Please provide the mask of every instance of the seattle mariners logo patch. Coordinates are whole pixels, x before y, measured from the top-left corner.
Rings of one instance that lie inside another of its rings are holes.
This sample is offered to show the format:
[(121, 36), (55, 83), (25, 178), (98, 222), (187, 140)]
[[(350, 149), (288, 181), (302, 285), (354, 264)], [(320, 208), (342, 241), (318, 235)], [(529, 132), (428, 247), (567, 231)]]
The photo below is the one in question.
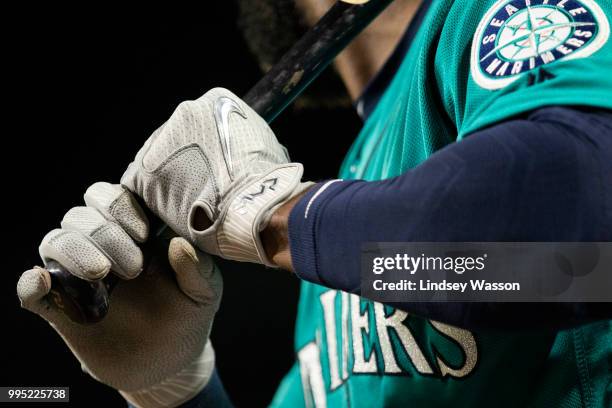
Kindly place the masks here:
[(471, 53), (471, 72), (476, 84), (487, 89), (500, 89), (515, 81), (519, 76), (540, 66), (562, 60), (587, 57), (599, 49), (608, 40), (610, 29), (606, 16), (594, 0), (500, 0), (489, 10), (479, 23), (473, 41)]

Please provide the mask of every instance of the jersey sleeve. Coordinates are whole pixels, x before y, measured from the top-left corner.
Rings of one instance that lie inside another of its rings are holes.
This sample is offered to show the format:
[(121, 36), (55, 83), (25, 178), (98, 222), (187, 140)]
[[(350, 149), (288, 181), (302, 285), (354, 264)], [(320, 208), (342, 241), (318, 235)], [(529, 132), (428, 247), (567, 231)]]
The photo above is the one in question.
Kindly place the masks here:
[(441, 101), (460, 138), (504, 120), (547, 106), (586, 106), (612, 109), (612, 77), (609, 73), (612, 62), (612, 41), (610, 37), (611, 2), (599, 0), (501, 0), (452, 2), (435, 46), (434, 69)]

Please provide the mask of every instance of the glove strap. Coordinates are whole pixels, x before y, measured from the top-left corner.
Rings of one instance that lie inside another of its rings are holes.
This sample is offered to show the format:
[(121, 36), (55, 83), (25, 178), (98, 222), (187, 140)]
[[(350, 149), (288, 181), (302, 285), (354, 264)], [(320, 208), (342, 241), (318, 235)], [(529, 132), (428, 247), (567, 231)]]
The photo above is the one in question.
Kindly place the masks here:
[(209, 339), (203, 351), (191, 364), (190, 364), (178, 373), (156, 385), (143, 390), (133, 391), (130, 392), (119, 390), (119, 393), (132, 405), (138, 408), (156, 408), (177, 407), (187, 402), (195, 397), (208, 383), (213, 373), (215, 364), (215, 352)]
[(267, 224), (275, 207), (285, 202), (302, 190), (300, 181), (303, 173), (303, 166), (298, 163), (289, 163), (276, 166), (268, 170), (264, 173), (253, 176), (246, 176), (243, 180), (237, 181), (230, 189), (230, 193), (223, 199), (219, 216), (213, 225), (205, 231), (198, 231), (191, 228), (190, 234), (192, 239), (198, 247), (226, 258), (245, 262), (262, 263), (271, 267), (276, 267), (266, 256), (260, 237), (260, 233)]

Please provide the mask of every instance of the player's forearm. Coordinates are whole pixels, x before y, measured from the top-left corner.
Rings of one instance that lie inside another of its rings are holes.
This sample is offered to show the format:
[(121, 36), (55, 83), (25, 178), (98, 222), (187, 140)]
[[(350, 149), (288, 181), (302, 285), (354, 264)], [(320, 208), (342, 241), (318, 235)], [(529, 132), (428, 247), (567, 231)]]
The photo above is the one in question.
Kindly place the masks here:
[[(279, 254), (271, 255), (280, 259), (304, 279), (349, 292), (360, 293), (360, 251), (362, 242), (391, 241), (603, 241), (612, 239), (611, 215), (601, 205), (602, 195), (612, 201), (612, 143), (612, 126), (599, 123), (606, 120), (595, 119), (577, 111), (557, 110), (534, 114), (527, 120), (509, 122), (481, 132), (436, 154), (422, 165), (396, 178), (378, 182), (341, 181), (315, 186), (304, 197), (282, 207), (276, 225), (287, 225), (281, 242)], [(464, 322), (462, 316), (449, 309), (406, 304), (404, 308), (454, 323)], [(566, 322), (587, 320), (590, 310), (561, 306), (544, 314), (557, 314)], [(500, 309), (474, 305), (459, 312), (478, 311), (493, 317)], [(550, 318), (551, 325), (560, 323)], [(281, 219), (290, 213), (289, 220)]]

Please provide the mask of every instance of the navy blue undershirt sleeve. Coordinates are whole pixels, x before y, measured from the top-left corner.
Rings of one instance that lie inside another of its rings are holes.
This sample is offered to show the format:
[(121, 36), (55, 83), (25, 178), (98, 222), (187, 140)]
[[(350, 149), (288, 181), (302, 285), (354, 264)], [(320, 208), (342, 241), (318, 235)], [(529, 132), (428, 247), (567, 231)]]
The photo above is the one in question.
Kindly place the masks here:
[[(317, 184), (299, 201), (290, 214), (289, 229), (291, 254), (297, 275), (303, 279), (332, 288), (360, 294), (360, 250), (362, 242), (393, 241), (401, 242), (522, 241), (612, 241), (612, 114), (605, 111), (596, 112), (560, 107), (551, 107), (535, 111), (523, 118), (505, 122), (478, 132), (437, 152), (419, 166), (398, 177), (382, 181), (331, 181)], [(540, 304), (535, 308), (528, 304), (440, 303), (406, 303), (391, 305), (403, 310), (467, 328), (520, 327), (546, 326), (556, 328), (579, 324), (603, 317), (612, 318), (611, 304)], [(516, 313), (523, 308), (528, 314)]]

